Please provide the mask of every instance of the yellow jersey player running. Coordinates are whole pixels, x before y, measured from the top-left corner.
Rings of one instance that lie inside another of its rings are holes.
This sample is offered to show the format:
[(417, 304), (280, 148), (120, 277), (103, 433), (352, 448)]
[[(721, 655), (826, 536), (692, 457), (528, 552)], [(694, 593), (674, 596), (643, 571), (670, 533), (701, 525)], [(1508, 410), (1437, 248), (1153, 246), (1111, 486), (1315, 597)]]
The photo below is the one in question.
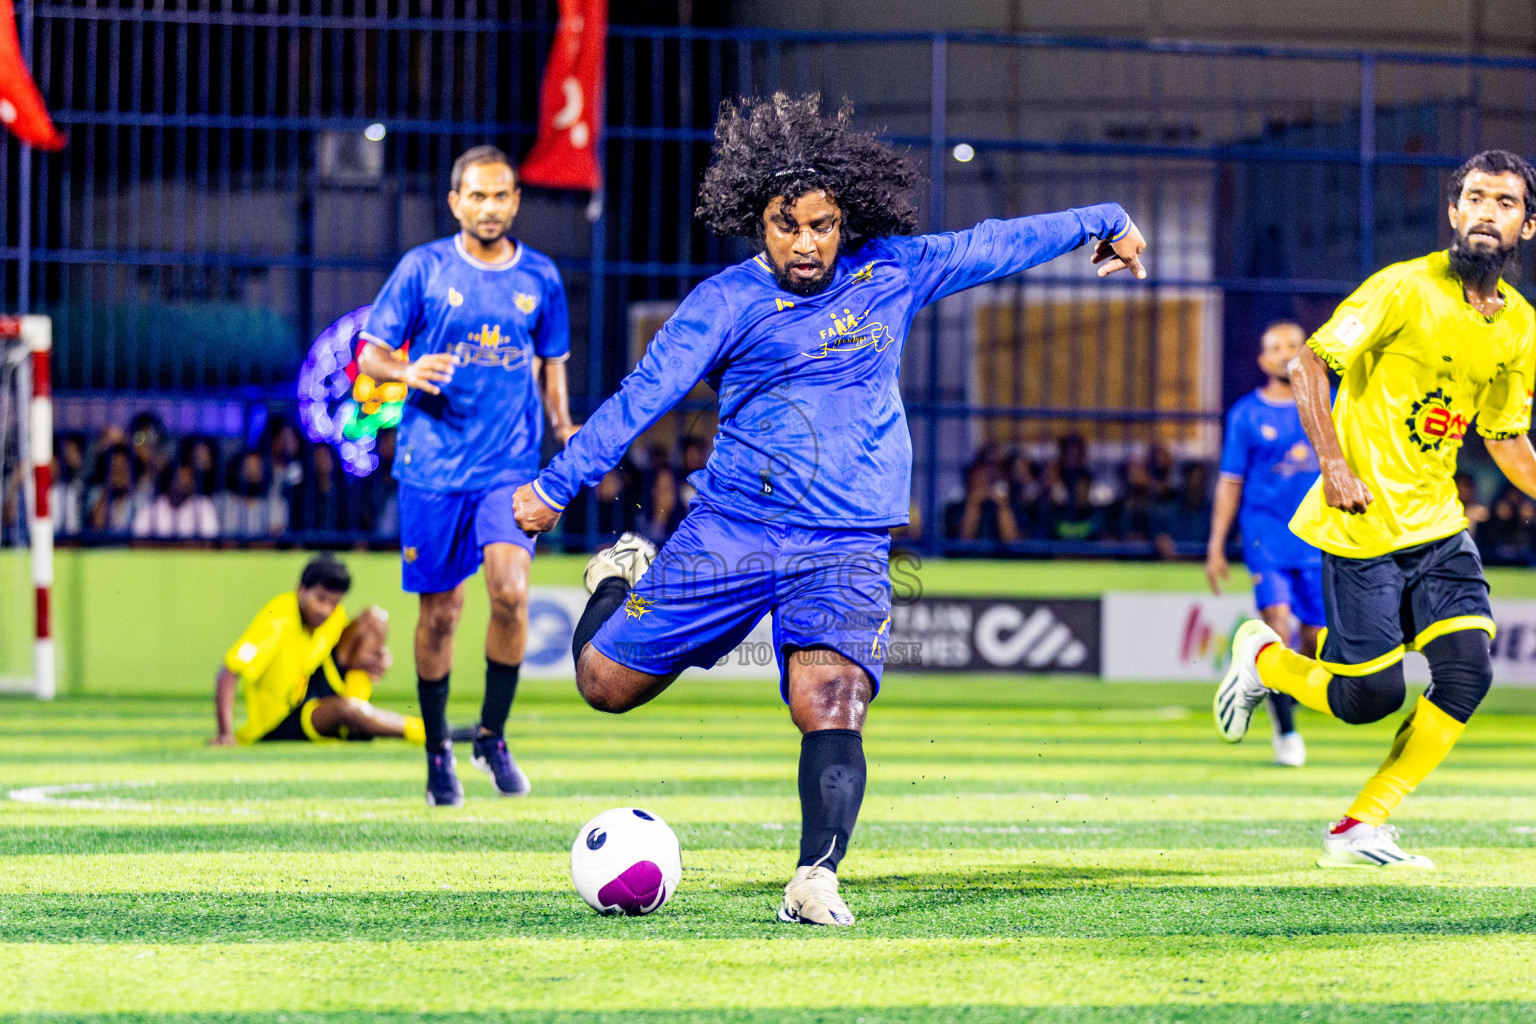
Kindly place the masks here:
[[(1322, 550), (1326, 628), (1317, 660), (1289, 651), (1264, 622), (1247, 622), (1234, 637), (1232, 666), (1215, 695), (1215, 720), (1224, 740), (1241, 740), (1254, 710), (1271, 691), (1289, 694), (1308, 707), (1353, 724), (1377, 722), (1398, 710), (1406, 697), (1402, 660), (1406, 650), (1420, 650), (1429, 662), (1432, 683), (1398, 730), (1390, 753), (1340, 820), (1325, 830), (1321, 867), (1434, 867), (1428, 858), (1402, 852), (1387, 816), (1447, 755), (1492, 683), (1489, 643), (1494, 631), (1483, 572), (1453, 480), (1461, 440), (1472, 420), (1509, 481), (1536, 496), (1536, 454), (1528, 440), (1536, 316), (1527, 301), (1499, 280), (1521, 242), (1536, 234), (1536, 172), (1523, 158), (1500, 150), (1477, 154), (1454, 173), (1449, 199), (1452, 248), (1381, 270), (1349, 297), (1292, 363), (1291, 374), (1302, 422), (1319, 458), (1322, 473), (1291, 521), (1292, 531)], [(1328, 376), (1330, 366), (1343, 381), (1330, 413)]]
[[(217, 732), (209, 744), (219, 746), (270, 741), (317, 741), (398, 737), (421, 746), (425, 737), (422, 718), (401, 716), (368, 703), (376, 680), (391, 664), (387, 646), (387, 617), (381, 608), (368, 608), (350, 623), (341, 603), (352, 582), (347, 568), (334, 557), (324, 553), (311, 560), (302, 571), (299, 586), (270, 600), (229, 650), (217, 676), (215, 699)], [(244, 688), (247, 721), (239, 731), (233, 725), (236, 688)]]

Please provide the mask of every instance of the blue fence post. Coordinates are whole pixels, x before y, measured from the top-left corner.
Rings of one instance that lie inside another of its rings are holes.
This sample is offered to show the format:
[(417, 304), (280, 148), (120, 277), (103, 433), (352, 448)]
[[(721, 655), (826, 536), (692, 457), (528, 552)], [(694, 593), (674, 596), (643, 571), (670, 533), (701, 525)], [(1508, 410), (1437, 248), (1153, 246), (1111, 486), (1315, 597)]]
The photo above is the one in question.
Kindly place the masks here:
[(1360, 64), (1361, 86), (1361, 113), (1359, 155), (1359, 244), (1360, 278), (1368, 278), (1375, 268), (1375, 183), (1374, 178), (1376, 166), (1376, 61), (1373, 55), (1363, 55)]
[[(602, 401), (605, 363), (604, 354), (604, 316), (606, 276), (605, 256), (606, 188), (604, 151), (607, 139), (603, 139), (594, 149), (601, 183), (600, 191), (592, 195), (587, 213), (590, 223), (590, 248), (587, 408), (582, 421), (591, 415)], [(584, 528), (586, 549), (596, 549), (599, 534), (597, 506), (594, 491), (587, 496)], [(603, 111), (606, 122), (607, 100), (607, 81), (605, 75)], [(621, 361), (628, 358), (626, 354), (620, 357)]]
[[(932, 553), (940, 548), (942, 524), (938, 506), (938, 474), (939, 418), (935, 411), (942, 398), (939, 388), (940, 359), (939, 352), (941, 326), (938, 308), (936, 304), (930, 311), (930, 332), (927, 373), (928, 409), (925, 427), (928, 469), (922, 513), (924, 526), (918, 538), (921, 548)], [(929, 227), (934, 233), (944, 229), (944, 193), (947, 92), (947, 38), (943, 35), (934, 35), (931, 41), (930, 126), (930, 164)]]

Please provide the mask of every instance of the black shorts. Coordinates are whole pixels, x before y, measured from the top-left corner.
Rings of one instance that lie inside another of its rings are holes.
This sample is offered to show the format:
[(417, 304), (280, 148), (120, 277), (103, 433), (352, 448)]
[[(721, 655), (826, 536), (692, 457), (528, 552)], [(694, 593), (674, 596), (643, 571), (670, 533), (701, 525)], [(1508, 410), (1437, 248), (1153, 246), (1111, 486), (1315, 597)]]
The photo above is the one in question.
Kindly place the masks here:
[(317, 702), (321, 699), (338, 695), (327, 678), (324, 664), (313, 672), (308, 682), (304, 700), (270, 731), (261, 737), (260, 742), (273, 741), (316, 741), (322, 739), (348, 739), (360, 741), (369, 740), (371, 736), (320, 734), (315, 731), (309, 719)]
[(1438, 637), (1460, 630), (1481, 629), (1493, 636), (1495, 628), (1488, 599), (1488, 589), (1478, 552), (1469, 535), (1464, 531), (1450, 537), (1371, 558), (1359, 559), (1324, 553), (1322, 565), (1323, 594), (1327, 627), (1321, 642), (1319, 661), (1336, 675), (1358, 676), (1373, 673), (1400, 661), (1407, 650), (1418, 650)]

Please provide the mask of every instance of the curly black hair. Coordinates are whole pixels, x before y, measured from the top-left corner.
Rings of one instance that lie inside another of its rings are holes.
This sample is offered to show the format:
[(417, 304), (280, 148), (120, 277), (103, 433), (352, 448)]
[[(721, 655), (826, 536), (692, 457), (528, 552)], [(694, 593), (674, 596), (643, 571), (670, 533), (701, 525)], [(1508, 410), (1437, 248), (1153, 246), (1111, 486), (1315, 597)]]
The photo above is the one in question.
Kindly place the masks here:
[(845, 248), (855, 248), (863, 239), (914, 233), (918, 214), (911, 195), (919, 174), (912, 164), (870, 133), (858, 132), (852, 125), (853, 106), (845, 99), (835, 116), (822, 113), (819, 93), (794, 98), (780, 91), (769, 97), (722, 101), (716, 128), (712, 161), (705, 173), (696, 214), (717, 236), (762, 238), (762, 214), (770, 200), (781, 195), (792, 201), (819, 189), (829, 193), (843, 214)]

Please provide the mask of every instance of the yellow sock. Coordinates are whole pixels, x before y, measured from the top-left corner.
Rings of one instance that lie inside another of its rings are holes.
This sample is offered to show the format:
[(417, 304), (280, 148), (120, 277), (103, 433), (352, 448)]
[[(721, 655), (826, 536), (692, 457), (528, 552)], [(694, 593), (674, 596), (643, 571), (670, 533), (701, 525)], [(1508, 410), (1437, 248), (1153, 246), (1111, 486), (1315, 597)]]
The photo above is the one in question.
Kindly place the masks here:
[(1327, 698), (1328, 685), (1333, 677), (1319, 662), (1290, 650), (1280, 643), (1272, 643), (1260, 652), (1256, 662), (1260, 678), (1266, 687), (1288, 694), (1310, 709), (1332, 715)]
[(409, 743), (420, 746), (425, 746), (425, 735), (423, 718), (406, 716), (404, 727), (404, 740)]
[(345, 674), (343, 695), (367, 701), (371, 699), (373, 687), (373, 679), (367, 672), (353, 668)]
[(1421, 696), (1399, 730), (1390, 753), (1347, 811), (1348, 816), (1372, 825), (1381, 825), (1406, 795), (1414, 790), (1445, 757), (1466, 726)]

